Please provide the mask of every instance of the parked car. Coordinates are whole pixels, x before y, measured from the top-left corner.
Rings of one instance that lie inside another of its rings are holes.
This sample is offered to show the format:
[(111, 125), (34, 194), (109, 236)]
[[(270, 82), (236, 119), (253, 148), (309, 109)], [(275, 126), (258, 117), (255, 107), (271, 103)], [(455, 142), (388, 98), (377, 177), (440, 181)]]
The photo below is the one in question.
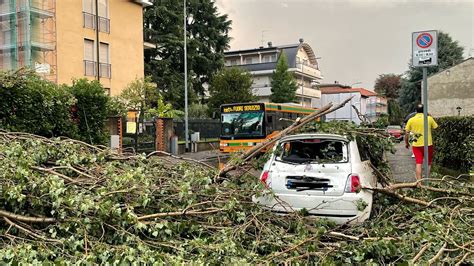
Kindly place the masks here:
[(397, 125), (389, 125), (388, 127), (387, 125), (386, 132), (391, 136), (397, 140), (401, 141), (403, 138), (403, 131), (401, 126)]
[(273, 153), (264, 166), (260, 179), (271, 192), (259, 197), (254, 197), (253, 201), (276, 212), (287, 213), (305, 209), (309, 215), (324, 217), (339, 223), (357, 223), (366, 220), (370, 215), (373, 198), (372, 190), (360, 190), (361, 186), (376, 187), (376, 178), (371, 169), (368, 158), (359, 152), (358, 146), (355, 140), (350, 141), (345, 136), (329, 134), (299, 134), (282, 138), (274, 147)]

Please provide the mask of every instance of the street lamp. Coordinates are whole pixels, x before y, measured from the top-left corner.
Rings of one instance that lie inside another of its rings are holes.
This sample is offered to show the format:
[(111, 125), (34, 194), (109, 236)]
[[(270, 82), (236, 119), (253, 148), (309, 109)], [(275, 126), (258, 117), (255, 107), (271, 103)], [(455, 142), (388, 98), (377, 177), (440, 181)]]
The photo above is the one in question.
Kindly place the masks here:
[(185, 124), (185, 145), (186, 151), (189, 151), (189, 135), (188, 114), (188, 94), (187, 73), (187, 19), (186, 4), (186, 0), (183, 0), (184, 11), (183, 15), (184, 19), (184, 78), (185, 100), (185, 118), (184, 116)]
[(458, 116), (460, 116), (460, 113), (462, 109), (463, 108), (459, 106), (455, 109), (458, 111)]

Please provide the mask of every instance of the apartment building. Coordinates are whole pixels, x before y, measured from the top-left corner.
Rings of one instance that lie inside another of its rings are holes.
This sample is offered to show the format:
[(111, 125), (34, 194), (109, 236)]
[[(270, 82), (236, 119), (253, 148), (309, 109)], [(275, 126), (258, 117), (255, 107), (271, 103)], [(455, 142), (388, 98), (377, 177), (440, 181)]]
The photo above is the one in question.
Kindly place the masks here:
[(82, 78), (95, 79), (99, 80), (111, 95), (116, 95), (135, 78), (140, 78), (144, 76), (143, 48), (151, 47), (143, 42), (143, 7), (152, 6), (151, 2), (144, 0), (0, 0), (0, 69), (9, 70), (27, 67), (34, 69), (37, 73), (47, 79), (60, 84), (70, 84), (73, 79)]
[(271, 76), (276, 69), (277, 61), (283, 52), (286, 56), (289, 67), (289, 71), (293, 73), (296, 79), (298, 86), (296, 93), (299, 104), (306, 107), (320, 107), (321, 92), (316, 86), (322, 78), (321, 72), (318, 65), (317, 58), (311, 46), (300, 39), (299, 43), (291, 45), (273, 46), (270, 41), (267, 47), (262, 47), (255, 49), (229, 51), (225, 53), (225, 63), (227, 67), (241, 67), (249, 71), (253, 77), (253, 84), (252, 88), (253, 92), (258, 98), (260, 102), (269, 102), (271, 94)]
[[(362, 88), (353, 88), (350, 86), (342, 85), (338, 83), (333, 84), (323, 84), (319, 85), (322, 94), (321, 101), (323, 106), (329, 103), (337, 104), (342, 102), (350, 97), (353, 97), (349, 103), (334, 112), (327, 114), (325, 119), (328, 121), (332, 120), (351, 121), (357, 124), (360, 124), (364, 118), (369, 122), (374, 122), (383, 114), (387, 114), (387, 102), (386, 98), (380, 96), (375, 92)], [(359, 115), (365, 116), (363, 118)]]

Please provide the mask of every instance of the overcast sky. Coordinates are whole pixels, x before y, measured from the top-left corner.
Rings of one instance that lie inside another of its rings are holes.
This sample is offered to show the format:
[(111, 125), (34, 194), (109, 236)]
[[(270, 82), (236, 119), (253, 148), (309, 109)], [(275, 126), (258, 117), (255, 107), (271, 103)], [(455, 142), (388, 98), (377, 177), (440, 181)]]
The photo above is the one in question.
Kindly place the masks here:
[(319, 64), (324, 77), (323, 83), (332, 83), (336, 80), (343, 84), (362, 83), (353, 87), (362, 86), (371, 89), (378, 75), (384, 73), (402, 73), (407, 70), (411, 49), (411, 32), (423, 30), (435, 29), (447, 32), (465, 48), (465, 58), (469, 55), (474, 56), (474, 0), (454, 1), (443, 1), (401, 0), (397, 1), (383, 0), (333, 0), (215, 0), (221, 12), (228, 14), (233, 21), (231, 35), (231, 50), (251, 48), (256, 48), (262, 44), (262, 30), (264, 43), (271, 41), (276, 45), (297, 43), (299, 38), (303, 38), (313, 49), (320, 59)]

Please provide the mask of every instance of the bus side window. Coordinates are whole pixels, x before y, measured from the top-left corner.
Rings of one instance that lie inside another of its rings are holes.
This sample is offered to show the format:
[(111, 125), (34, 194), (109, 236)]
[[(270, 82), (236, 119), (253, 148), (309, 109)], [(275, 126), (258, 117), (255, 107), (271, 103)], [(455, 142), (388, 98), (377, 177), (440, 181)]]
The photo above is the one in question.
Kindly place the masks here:
[(273, 124), (274, 113), (272, 113), (268, 112), (266, 118), (267, 118), (266, 120), (267, 124), (266, 122), (266, 127), (267, 135), (271, 134), (274, 130), (274, 122)]

